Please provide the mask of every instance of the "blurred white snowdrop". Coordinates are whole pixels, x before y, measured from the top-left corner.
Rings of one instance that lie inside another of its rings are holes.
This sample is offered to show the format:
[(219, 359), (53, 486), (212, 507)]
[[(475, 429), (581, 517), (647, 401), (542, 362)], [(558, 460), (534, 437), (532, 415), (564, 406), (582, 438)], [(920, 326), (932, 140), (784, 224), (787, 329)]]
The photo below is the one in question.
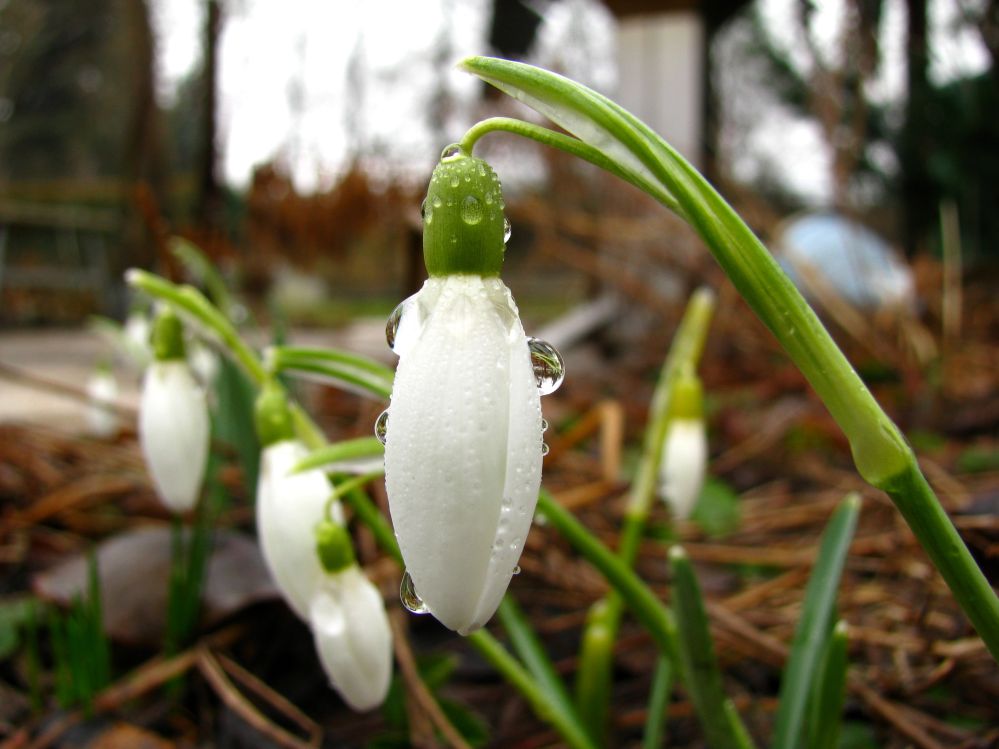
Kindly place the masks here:
[(175, 513), (187, 512), (196, 504), (204, 478), (209, 448), (210, 424), (204, 391), (195, 379), (186, 360), (182, 326), (178, 318), (170, 311), (163, 311), (157, 317), (152, 334), (153, 361), (147, 368), (143, 379), (138, 429), (143, 455), (158, 495), (166, 507)]
[(446, 626), (464, 635), (484, 625), (495, 612), (515, 571), (530, 527), (538, 494), (544, 450), (540, 395), (554, 390), (562, 380), (561, 358), (551, 346), (526, 337), (511, 293), (498, 277), (508, 235), (499, 180), (488, 165), (451, 147), (435, 170), (423, 209), (425, 260), (430, 277), (421, 290), (399, 306), (387, 325), (388, 340), (399, 359), (389, 411), (379, 418), (375, 433), (385, 441), (386, 484), (392, 519), (406, 567), (404, 604), (412, 611), (432, 614)]
[(147, 313), (140, 310), (133, 310), (128, 315), (123, 326), (124, 343), (127, 355), (138, 368), (144, 369), (153, 357), (151, 338), (153, 326)]
[(294, 472), (295, 467), (309, 454), (303, 443), (295, 438), (294, 424), (287, 397), (279, 385), (269, 382), (257, 399), (255, 417), (258, 437), (263, 447), (257, 495), (257, 527), (265, 561), (282, 595), (296, 614), (310, 625), (321, 663), (333, 686), (351, 708), (362, 711), (381, 705), (387, 693), (392, 671), (392, 638), (382, 595), (357, 566), (341, 507), (325, 474), (317, 469)]
[(86, 389), (89, 401), (86, 412), (86, 420), (87, 430), (90, 435), (102, 439), (112, 439), (118, 435), (120, 428), (120, 424), (116, 413), (113, 407), (119, 395), (119, 389), (117, 381), (109, 366), (101, 365), (92, 373), (87, 382)]
[(324, 573), (310, 602), (309, 619), (319, 657), (332, 685), (351, 708), (360, 711), (370, 710), (383, 702), (387, 694), (392, 674), (392, 635), (382, 595), (356, 564), (347, 530), (339, 523), (326, 521), (315, 530), (318, 542), (313, 552), (321, 561)]
[(206, 390), (206, 392), (210, 392), (220, 368), (219, 356), (214, 349), (202, 341), (195, 339), (190, 343), (188, 359), (192, 370), (198, 380)]
[[(308, 621), (311, 600), (324, 574), (313, 543), (316, 526), (324, 520), (333, 489), (324, 472), (320, 470), (310, 470), (294, 473), (293, 469), (309, 453), (304, 444), (296, 438), (286, 396), (277, 384), (268, 384), (257, 399), (255, 419), (258, 437), (262, 447), (256, 499), (256, 517), (258, 533), (265, 561), (278, 588), (289, 605), (301, 619)], [(343, 522), (342, 510), (338, 502), (332, 501), (330, 511), (335, 521)]]
[(701, 383), (696, 374), (688, 372), (680, 375), (673, 387), (661, 462), (659, 493), (669, 506), (675, 518), (683, 520), (689, 518), (695, 507), (704, 483), (708, 458), (708, 446), (706, 428), (703, 413), (703, 395)]

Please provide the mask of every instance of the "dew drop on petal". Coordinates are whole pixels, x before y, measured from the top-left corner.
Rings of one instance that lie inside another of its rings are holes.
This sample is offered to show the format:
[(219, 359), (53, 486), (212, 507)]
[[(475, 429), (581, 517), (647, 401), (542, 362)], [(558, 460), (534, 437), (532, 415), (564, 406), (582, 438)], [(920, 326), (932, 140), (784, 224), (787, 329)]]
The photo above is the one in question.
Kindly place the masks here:
[(528, 343), (533, 371), (540, 395), (547, 395), (557, 390), (564, 380), (564, 363), (561, 355), (555, 347), (544, 341), (534, 338), (529, 338)]
[(421, 217), (426, 224), (431, 224), (433, 217), (433, 205), (429, 203), (427, 199), (424, 199), (421, 205)]
[(547, 456), (550, 450), (549, 445), (548, 447), (547, 443), (542, 442), (541, 447), (541, 453), (542, 457)]
[(463, 149), (462, 149), (460, 144), (456, 143), (452, 143), (444, 147), (441, 153), (440, 161), (447, 161), (458, 157), (464, 155)]
[(386, 324), (385, 331), (387, 344), (390, 350), (394, 350), (398, 331), (405, 307), (405, 301), (398, 304), (388, 318)]
[(414, 614), (420, 615), (429, 613), (429, 610), (416, 591), (412, 578), (409, 572), (405, 571), (402, 578), (400, 586), (400, 600), (403, 606), (410, 612)]
[(546, 433), (549, 428), (549, 422), (544, 418), (542, 418), (541, 423), (541, 429), (544, 434), (545, 431)]
[(483, 214), (483, 209), (481, 203), (476, 197), (469, 195), (464, 200), (462, 204), (461, 213), (462, 218), (465, 223), (471, 225), (477, 224), (482, 220)]
[(504, 232), (503, 239), (504, 243), (508, 242), (512, 235), (512, 227), (508, 218), (504, 218)]
[(512, 575), (518, 575), (520, 574), (522, 570), (520, 565), (516, 565), (513, 569), (512, 571)]
[(389, 415), (389, 410), (385, 409), (377, 418), (374, 427), (374, 434), (380, 443), (384, 445), (387, 439), (387, 434)]

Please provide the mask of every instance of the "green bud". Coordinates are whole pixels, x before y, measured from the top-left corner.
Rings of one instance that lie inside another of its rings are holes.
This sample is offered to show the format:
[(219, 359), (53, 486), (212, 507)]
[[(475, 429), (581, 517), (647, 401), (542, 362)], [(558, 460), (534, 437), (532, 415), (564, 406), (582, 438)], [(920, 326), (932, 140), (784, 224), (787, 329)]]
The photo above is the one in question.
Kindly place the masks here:
[(175, 313), (168, 309), (163, 309), (157, 316), (154, 322), (151, 337), (151, 342), (155, 361), (165, 361), (181, 359), (185, 359), (186, 353), (183, 335), (183, 327), (180, 320)]
[(500, 275), (505, 250), (505, 225), (504, 206), (499, 179), (490, 166), (480, 159), (467, 155), (455, 146), (448, 146), (434, 171), (422, 209), (424, 225), (423, 243), (425, 264), (430, 275), (474, 274), (487, 277)]
[(323, 568), (329, 573), (339, 572), (356, 563), (350, 536), (345, 527), (329, 520), (325, 520), (316, 527), (316, 550)]
[(692, 371), (685, 371), (679, 375), (673, 386), (669, 408), (669, 419), (703, 419), (703, 388), (699, 377)]
[(275, 382), (271, 381), (265, 384), (256, 400), (254, 417), (257, 435), (261, 445), (265, 447), (287, 439), (292, 439), (295, 435), (294, 422), (289, 406), (287, 396), (282, 387)]

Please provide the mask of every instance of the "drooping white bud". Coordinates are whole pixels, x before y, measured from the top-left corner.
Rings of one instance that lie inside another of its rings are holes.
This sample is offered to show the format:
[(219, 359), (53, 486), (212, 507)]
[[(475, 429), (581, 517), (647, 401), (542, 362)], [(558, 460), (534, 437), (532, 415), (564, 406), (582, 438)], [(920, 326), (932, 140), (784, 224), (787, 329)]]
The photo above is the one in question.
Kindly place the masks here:
[(670, 507), (675, 518), (682, 520), (688, 519), (695, 507), (705, 480), (708, 456), (708, 444), (704, 419), (675, 418), (671, 421), (665, 438), (663, 459), (660, 465), (660, 494)]
[(119, 420), (113, 408), (119, 395), (119, 390), (117, 382), (112, 372), (106, 368), (98, 368), (88, 380), (86, 389), (89, 401), (86, 413), (86, 420), (87, 430), (90, 435), (102, 439), (112, 439), (118, 435), (120, 427)]
[[(333, 489), (322, 470), (314, 470), (292, 473), (293, 468), (309, 453), (304, 445), (296, 439), (283, 439), (267, 446), (262, 450), (256, 498), (256, 514), (258, 534), (266, 563), (277, 585), (290, 606), (301, 619), (308, 621), (310, 603), (319, 583), (325, 575), (315, 548), (315, 529), (326, 517), (326, 508)], [(343, 523), (342, 508), (335, 501), (331, 508), (334, 521)]]
[(383, 600), (378, 590), (356, 565), (352, 564), (338, 572), (324, 575), (311, 601), (308, 618), (321, 662), (333, 686), (351, 708), (360, 711), (370, 710), (383, 702), (387, 694), (392, 672), (392, 636)]
[(542, 458), (542, 425), (539, 395), (527, 340), (516, 307), (506, 286), (498, 279), (471, 274), (432, 277), (403, 310), (394, 349), (400, 357), (388, 418), (385, 455), (386, 482), (392, 519), (410, 578), (423, 605), (446, 626), (464, 635), (484, 625), (495, 612), (515, 570), (530, 528), (540, 483)]
[(192, 509), (199, 496), (205, 473), (209, 447), (210, 423), (204, 392), (193, 376), (189, 367), (184, 359), (169, 359), (162, 361), (154, 361), (146, 370), (143, 381), (138, 428), (143, 454), (157, 492), (161, 500), (172, 512), (180, 513)]

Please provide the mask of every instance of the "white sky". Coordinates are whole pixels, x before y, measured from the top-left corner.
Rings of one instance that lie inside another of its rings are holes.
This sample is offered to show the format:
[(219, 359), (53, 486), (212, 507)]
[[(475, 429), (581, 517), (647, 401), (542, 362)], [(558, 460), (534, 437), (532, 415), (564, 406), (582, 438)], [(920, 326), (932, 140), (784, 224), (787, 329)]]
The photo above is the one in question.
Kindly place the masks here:
[[(247, 185), (254, 165), (277, 157), (289, 167), (300, 190), (327, 187), (335, 182), (350, 146), (350, 121), (361, 133), (369, 150), (375, 148), (394, 165), (420, 174), (429, 170), (442, 145), (440, 135), (431, 134), (425, 96), (443, 81), (456, 108), (446, 119), (446, 138), (456, 139), (472, 121), (471, 105), (478, 84), (469, 76), (454, 71), (451, 65), (462, 57), (485, 52), (489, 0), (367, 0), (358, 4), (341, 0), (225, 0), (226, 13), (220, 45), (220, 138), (225, 179), (236, 185)], [(553, 59), (598, 89), (612, 90), (613, 35), (604, 12), (594, 0), (564, 0), (552, 7), (541, 33), (540, 65)], [(762, 158), (795, 165), (786, 174), (793, 188), (819, 201), (828, 195), (825, 147), (815, 125), (774, 109), (762, 116), (744, 142)], [(197, 65), (204, 3), (200, 0), (153, 0), (151, 4), (159, 39), (160, 97), (169, 102), (178, 82)], [(938, 81), (985, 69), (989, 60), (979, 40), (965, 32), (953, 33), (958, 0), (929, 0), (933, 27), (931, 76)], [(886, 0), (883, 37), (884, 73), (872, 86), (871, 94), (887, 100), (902, 89), (903, 0)], [(796, 0), (760, 0), (763, 13), (778, 39), (792, 52), (796, 47), (790, 20)], [(818, 39), (827, 51), (833, 50), (845, 0), (818, 2)], [(347, 103), (351, 93), (347, 69), (353, 57), (365, 81), (363, 101)], [(446, 59), (433, 59), (440, 40), (447, 40)]]

